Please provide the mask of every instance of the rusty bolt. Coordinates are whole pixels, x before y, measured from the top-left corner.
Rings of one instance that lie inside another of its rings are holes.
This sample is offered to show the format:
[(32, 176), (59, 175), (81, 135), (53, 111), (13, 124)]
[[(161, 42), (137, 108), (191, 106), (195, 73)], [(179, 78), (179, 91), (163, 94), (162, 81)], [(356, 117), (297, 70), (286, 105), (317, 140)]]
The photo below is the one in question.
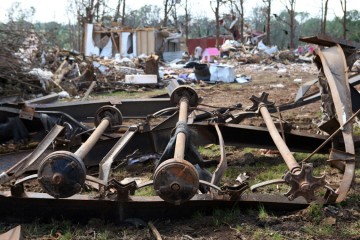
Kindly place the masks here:
[(52, 180), (54, 184), (58, 184), (57, 185), (62, 183), (63, 181), (63, 175), (59, 173), (55, 173), (53, 176)]
[(171, 189), (174, 191), (179, 191), (181, 187), (180, 186), (178, 183), (174, 183), (171, 185)]

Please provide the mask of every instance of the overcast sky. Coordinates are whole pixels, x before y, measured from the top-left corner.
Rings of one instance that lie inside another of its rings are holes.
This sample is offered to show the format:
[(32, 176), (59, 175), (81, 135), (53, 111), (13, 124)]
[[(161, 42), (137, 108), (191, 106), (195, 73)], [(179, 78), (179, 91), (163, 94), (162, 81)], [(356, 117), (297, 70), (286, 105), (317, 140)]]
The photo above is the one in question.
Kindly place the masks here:
[[(68, 23), (70, 19), (73, 22), (73, 17), (65, 10), (68, 4), (68, 0), (1, 0), (0, 17), (0, 22), (7, 22), (6, 12), (10, 7), (16, 1), (21, 3), (22, 8), (28, 8), (32, 6), (37, 10), (31, 22), (44, 22), (55, 21), (64, 23)], [(318, 17), (321, 15), (321, 0), (297, 0), (296, 11), (308, 12), (311, 16)], [(192, 8), (193, 13), (195, 11), (194, 15), (207, 15), (210, 17), (214, 17), (210, 7), (210, 0), (198, 0)], [(127, 8), (133, 10), (137, 9), (146, 4), (152, 4), (162, 6), (163, 0), (126, 0)], [(329, 0), (329, 10), (328, 17), (332, 18), (337, 15), (341, 18), (342, 14), (340, 0)], [(249, 16), (253, 7), (262, 4), (262, 0), (245, 0), (245, 16)], [(278, 13), (284, 10), (284, 6), (281, 2), (287, 0), (274, 0), (272, 13)], [(347, 0), (348, 4), (348, 10), (356, 10), (360, 11), (360, 7), (359, 0)], [(117, 0), (109, 0), (109, 5), (115, 7)], [(222, 12), (228, 12), (227, 8), (221, 8)]]

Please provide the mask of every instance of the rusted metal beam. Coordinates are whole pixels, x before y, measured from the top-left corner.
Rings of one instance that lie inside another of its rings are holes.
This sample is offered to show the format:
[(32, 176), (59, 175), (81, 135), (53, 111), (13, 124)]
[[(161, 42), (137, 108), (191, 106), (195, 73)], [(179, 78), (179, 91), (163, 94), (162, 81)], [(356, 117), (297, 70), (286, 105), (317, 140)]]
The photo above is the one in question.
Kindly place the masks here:
[(334, 37), (324, 34), (318, 34), (317, 36), (307, 37), (300, 37), (299, 40), (303, 42), (314, 44), (315, 44), (328, 47), (335, 46), (338, 44), (342, 47), (345, 48), (360, 49), (360, 43), (354, 41), (343, 39), (338, 38)]
[(46, 150), (53, 142), (63, 129), (63, 127), (58, 125), (55, 125), (52, 129), (47, 135), (32, 152), (27, 155), (26, 157), (19, 159), (20, 161), (10, 167), (10, 165), (6, 170), (4, 169), (0, 175), (0, 184), (2, 184), (16, 178), (20, 176), (24, 173), (30, 168), (33, 167), (37, 167), (39, 163), (39, 159), (41, 155), (43, 155)]
[[(215, 202), (210, 194), (202, 194), (196, 195), (189, 201), (177, 206), (163, 201), (160, 197), (154, 196), (145, 197), (135, 196), (130, 196), (129, 201), (123, 202), (115, 200), (105, 200), (92, 198), (84, 195), (75, 195), (66, 199), (55, 199), (44, 193), (27, 193), (26, 197), (22, 198), (11, 197), (9, 193), (4, 193), (0, 198), (0, 209), (3, 221), (15, 221), (30, 222), (34, 219), (38, 219), (45, 221), (58, 218), (61, 219), (72, 219), (86, 223), (89, 219), (94, 218), (103, 219), (110, 222), (121, 222), (128, 218), (139, 218), (146, 220), (161, 218), (171, 219), (183, 217), (189, 217), (198, 211), (209, 214), (213, 213), (213, 209), (232, 209), (237, 206), (241, 209), (257, 208), (261, 205), (270, 210), (276, 210), (291, 211), (305, 208), (309, 205), (302, 199), (297, 199), (290, 201), (284, 196), (253, 194), (249, 193), (241, 196), (241, 198), (232, 200), (224, 200), (218, 199)], [(34, 209), (41, 209), (41, 211), (34, 211)]]
[[(342, 127), (342, 136), (344, 141), (346, 153), (354, 155), (355, 151), (354, 143), (352, 133), (352, 124), (344, 124), (351, 118), (352, 114), (351, 95), (348, 80), (346, 59), (343, 51), (339, 45), (319, 51), (317, 53), (321, 60), (322, 68), (325, 74), (331, 93), (334, 104), (338, 122), (339, 122)], [(344, 175), (339, 187), (336, 191), (338, 195), (336, 202), (340, 202), (345, 199), (349, 190), (354, 177), (355, 167), (355, 158), (351, 161), (344, 161), (345, 166)]]
[[(89, 121), (89, 117), (94, 117), (97, 109), (101, 107), (110, 105), (114, 106), (120, 110), (124, 118), (146, 118), (147, 116), (165, 108), (174, 107), (175, 105), (170, 102), (169, 98), (155, 98), (151, 99), (126, 99), (118, 101), (95, 101), (73, 102), (46, 104), (29, 104), (28, 106), (34, 109), (35, 112), (47, 111), (60, 112), (67, 114), (71, 116), (75, 119), (79, 121)], [(24, 105), (4, 103), (0, 105), (0, 122), (4, 122), (9, 116), (17, 116), (16, 112), (6, 111), (10, 109), (20, 110)]]

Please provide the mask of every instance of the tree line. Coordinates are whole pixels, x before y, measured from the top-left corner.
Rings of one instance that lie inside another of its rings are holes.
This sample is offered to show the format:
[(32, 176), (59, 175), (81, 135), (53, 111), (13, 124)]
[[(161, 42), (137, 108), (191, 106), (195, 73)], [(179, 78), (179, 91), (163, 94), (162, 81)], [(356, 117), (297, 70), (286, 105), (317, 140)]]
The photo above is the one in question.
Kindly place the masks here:
[[(132, 28), (153, 27), (172, 27), (181, 29), (186, 39), (214, 36), (218, 39), (221, 34), (229, 34), (228, 30), (221, 25), (221, 21), (228, 19), (232, 16), (237, 16), (240, 35), (239, 41), (244, 41), (243, 35), (250, 30), (263, 31), (268, 33), (264, 43), (271, 45), (277, 45), (280, 49), (287, 48), (295, 49), (298, 45), (298, 37), (303, 36), (311, 36), (320, 33), (325, 33), (332, 36), (360, 42), (360, 12), (356, 10), (347, 11), (347, 0), (321, 0), (321, 16), (311, 18), (308, 13), (296, 11), (296, 0), (257, 0), (258, 5), (252, 9), (245, 9), (252, 12), (246, 19), (244, 14), (246, 2), (251, 0), (205, 0), (206, 4), (210, 4), (212, 13), (196, 12), (193, 7), (197, 0), (163, 0), (163, 6), (147, 4), (136, 10), (127, 9), (126, 0), (117, 0), (116, 6), (109, 6), (109, 0), (68, 0), (67, 7), (68, 12), (73, 20), (66, 24), (54, 22), (29, 24), (35, 12), (35, 8), (23, 9), (19, 3), (14, 3), (7, 13), (8, 23), (0, 23), (0, 40), (2, 29), (14, 29), (18, 30), (22, 28), (29, 30), (29, 25), (35, 31), (43, 33), (49, 45), (69, 49), (82, 50), (82, 41), (84, 25), (88, 23), (99, 22), (106, 26), (112, 26), (114, 21), (120, 25)], [(344, 16), (328, 19), (328, 7), (329, 1), (339, 1)], [(272, 7), (275, 1), (280, 1), (284, 7), (280, 14), (272, 14)]]

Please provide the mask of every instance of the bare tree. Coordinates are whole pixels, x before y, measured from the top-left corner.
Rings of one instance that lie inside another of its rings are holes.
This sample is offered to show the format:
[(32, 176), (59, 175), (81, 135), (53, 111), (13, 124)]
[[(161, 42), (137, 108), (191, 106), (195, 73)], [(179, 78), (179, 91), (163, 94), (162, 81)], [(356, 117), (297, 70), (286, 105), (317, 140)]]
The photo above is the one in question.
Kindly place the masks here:
[(78, 40), (79, 44), (79, 49), (82, 53), (84, 50), (82, 45), (84, 38), (84, 33), (83, 29), (86, 23), (92, 23), (96, 21), (104, 21), (104, 16), (108, 14), (109, 9), (107, 5), (108, 0), (69, 0), (68, 10), (73, 13), (76, 17), (77, 21), (79, 36)]
[(117, 22), (120, 16), (120, 9), (122, 2), (122, 0), (118, 0), (117, 5), (115, 9), (115, 13), (113, 19), (113, 21)]
[(266, 5), (266, 35), (266, 41), (267, 45), (271, 45), (271, 32), (270, 34), (271, 28), (271, 4), (272, 0), (263, 0), (263, 1)]
[(185, 0), (182, 6), (185, 12), (185, 22), (184, 26), (186, 40), (186, 44), (188, 47), (189, 31), (190, 15), (190, 8), (188, 0)]
[(292, 50), (295, 46), (294, 44), (295, 34), (295, 10), (296, 0), (288, 0), (290, 7), (286, 6), (289, 16), (290, 20), (290, 47)]
[(245, 41), (244, 40), (244, 4), (245, 0), (230, 0), (231, 5), (234, 6), (237, 12), (237, 13), (240, 17), (240, 26), (241, 42)]
[(163, 27), (167, 27), (169, 16), (169, 15), (171, 11), (175, 5), (175, 1), (173, 0), (164, 0), (163, 4), (164, 6), (164, 12)]
[[(121, 15), (121, 23), (123, 27), (125, 24), (125, 12), (126, 0), (118, 0), (117, 3), (115, 10), (114, 17), (113, 16), (113, 21), (118, 22), (120, 18)], [(120, 14), (120, 10), (122, 6), (122, 14)]]
[(178, 19), (177, 10), (176, 3), (172, 9), (172, 16), (174, 20), (174, 27), (177, 28), (178, 26)]
[(278, 21), (279, 20), (283, 22), (289, 26), (290, 30), (290, 36), (289, 38), (290, 42), (289, 46), (291, 49), (295, 48), (295, 18), (296, 14), (295, 10), (296, 0), (282, 0), (282, 2), (285, 6), (288, 14), (289, 16), (289, 21), (286, 21), (280, 18), (275, 15), (275, 18), (276, 16)]
[(326, 32), (327, 17), (328, 9), (328, 4), (329, 0), (322, 0), (322, 14), (321, 29), (321, 33), (325, 34)]
[(216, 30), (216, 47), (219, 48), (219, 44), (220, 30), (220, 20), (219, 11), (221, 0), (216, 0), (216, 5), (214, 9), (211, 3), (213, 2), (210, 2), (210, 7), (211, 5), (212, 10), (215, 14)]
[[(221, 5), (226, 3), (228, 1), (222, 0), (210, 0), (210, 5), (215, 15), (216, 35), (216, 47), (219, 48), (220, 28), (220, 7)], [(215, 7), (213, 7), (212, 3), (215, 2)]]
[(340, 0), (341, 5), (343, 13), (343, 38), (346, 39), (347, 37), (347, 0)]
[(78, 37), (78, 43), (79, 49), (82, 53), (84, 50), (83, 42), (85, 35), (84, 37), (84, 33), (83, 29), (86, 23), (92, 23), (94, 20), (94, 12), (95, 0), (72, 0), (68, 2), (70, 3), (70, 4), (68, 9), (74, 11), (77, 18), (78, 32), (79, 32)]
[(122, 15), (122, 26), (126, 25), (125, 24), (126, 19), (125, 12), (126, 0), (123, 0), (123, 4)]

